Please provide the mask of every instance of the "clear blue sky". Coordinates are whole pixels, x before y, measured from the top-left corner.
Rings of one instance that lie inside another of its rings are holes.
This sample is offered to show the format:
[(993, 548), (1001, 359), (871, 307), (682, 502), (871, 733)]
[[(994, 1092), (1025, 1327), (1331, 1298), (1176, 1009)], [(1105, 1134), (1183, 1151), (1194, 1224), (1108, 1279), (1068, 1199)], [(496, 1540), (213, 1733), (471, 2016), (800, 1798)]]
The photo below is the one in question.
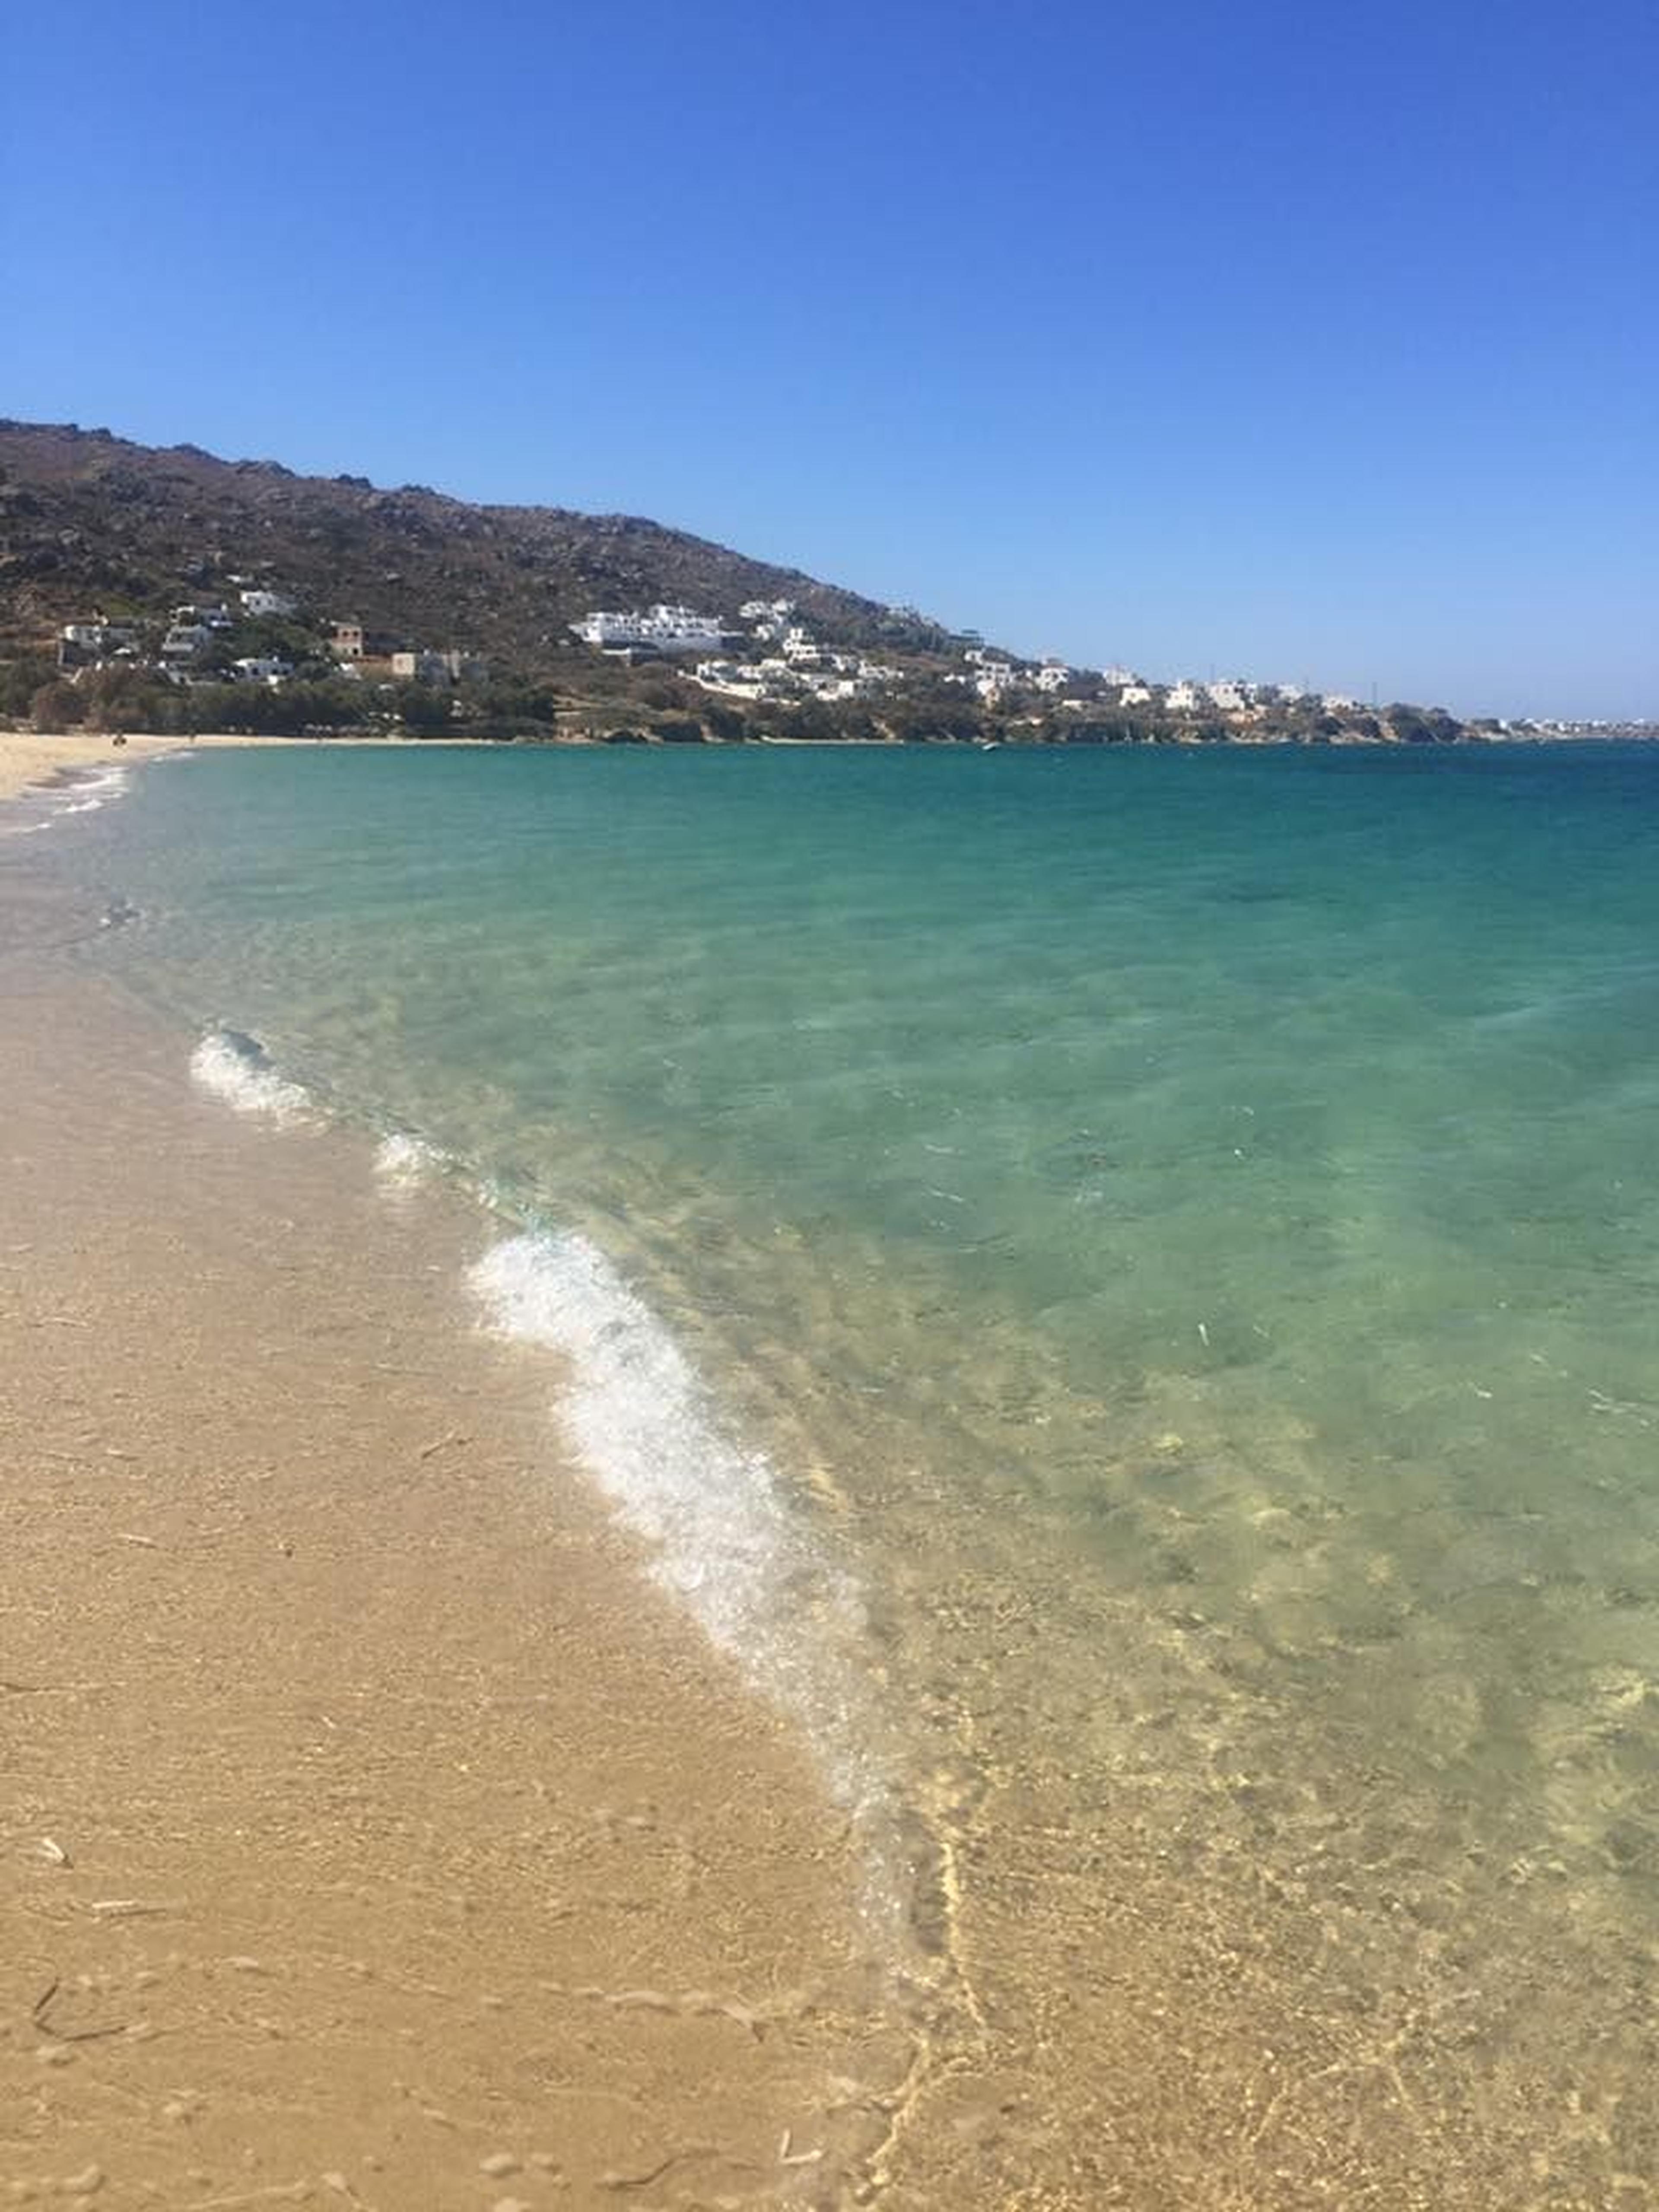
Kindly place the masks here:
[(5, 38), (6, 115), (0, 133), (0, 412), (500, 499), (641, 513), (975, 628), (1023, 651), (1132, 664), (1155, 676), (1236, 672), (1484, 710), (1659, 714), (1659, 16), (1651, 0), (1403, 0), (1381, 9), (1325, 0), (788, 4), (418, 0), (240, 9), (94, 0), (71, 13), (15, 10)]

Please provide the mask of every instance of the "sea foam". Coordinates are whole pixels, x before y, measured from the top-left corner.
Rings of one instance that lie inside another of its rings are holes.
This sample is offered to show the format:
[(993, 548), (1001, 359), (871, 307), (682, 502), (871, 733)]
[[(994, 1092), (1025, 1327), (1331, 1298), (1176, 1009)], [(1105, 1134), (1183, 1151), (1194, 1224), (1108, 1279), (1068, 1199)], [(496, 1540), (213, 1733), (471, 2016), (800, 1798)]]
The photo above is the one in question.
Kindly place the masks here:
[(855, 1799), (867, 1788), (854, 1711), (861, 1697), (841, 1644), (862, 1620), (854, 1583), (825, 1560), (784, 1505), (770, 1461), (728, 1436), (705, 1386), (666, 1328), (589, 1239), (570, 1233), (520, 1233), (497, 1244), (471, 1270), (471, 1283), (493, 1327), (505, 1336), (550, 1347), (568, 1360), (572, 1374), (556, 1406), (568, 1442), (627, 1524), (652, 1547), (653, 1578), (684, 1602), (717, 1645), (736, 1656), (751, 1684), (807, 1725), (838, 1794)]
[(376, 1175), (391, 1186), (405, 1188), (416, 1185), (442, 1170), (445, 1156), (422, 1139), (406, 1132), (393, 1131), (382, 1138), (375, 1152), (374, 1164)]
[(130, 788), (131, 771), (120, 764), (112, 764), (86, 775), (77, 775), (69, 781), (30, 787), (22, 795), (31, 812), (37, 807), (44, 810), (36, 819), (7, 823), (4, 827), (9, 835), (37, 834), (67, 817), (94, 811)]
[(191, 1077), (201, 1087), (240, 1112), (265, 1115), (288, 1127), (312, 1117), (312, 1101), (304, 1088), (279, 1073), (259, 1040), (232, 1029), (219, 1028), (204, 1036), (193, 1053), (190, 1064)]
[(75, 815), (100, 810), (110, 799), (122, 795), (129, 787), (131, 778), (125, 768), (114, 767), (67, 786), (67, 794), (55, 810), (60, 814)]

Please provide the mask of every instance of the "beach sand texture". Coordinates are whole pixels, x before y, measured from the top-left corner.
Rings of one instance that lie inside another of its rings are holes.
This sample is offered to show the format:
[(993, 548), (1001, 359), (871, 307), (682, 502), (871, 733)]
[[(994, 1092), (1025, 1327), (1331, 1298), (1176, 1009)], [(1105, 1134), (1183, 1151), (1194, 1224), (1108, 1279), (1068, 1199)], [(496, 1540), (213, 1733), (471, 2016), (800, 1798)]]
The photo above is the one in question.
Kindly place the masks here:
[[(135, 732), (118, 746), (107, 734), (80, 732), (0, 732), (0, 800), (16, 797), (31, 788), (95, 773), (111, 767), (137, 764), (161, 754), (197, 748), (309, 745), (317, 740), (239, 733), (204, 733), (195, 738)], [(401, 738), (331, 736), (321, 741), (330, 745), (401, 744), (413, 741)], [(444, 739), (444, 744), (483, 741)]]
[(47, 733), (0, 732), (0, 799), (14, 798), (30, 787), (131, 761), (137, 761), (176, 747), (182, 740), (149, 736), (133, 737), (124, 746), (115, 747), (107, 735), (80, 732)]
[(480, 1229), (428, 1199), (417, 1228), (374, 1194), (365, 1154), (343, 1136), (275, 1137), (191, 1095), (164, 1048), (112, 998), (27, 950), (51, 918), (12, 908), (0, 1073), (6, 1191), (0, 1258), (0, 1509), (4, 1522), (0, 1664), (4, 1876), (0, 1896), (0, 2181), (15, 2197), (125, 2206), (338, 2203), (374, 2208), (796, 2201), (830, 2186), (838, 2150), (880, 2139), (887, 2118), (863, 2104), (872, 2081), (902, 2078), (908, 2053), (860, 2027), (848, 1854), (803, 1752), (644, 1580), (594, 1502), (550, 1466), (544, 1382), (467, 1325), (457, 1286)]

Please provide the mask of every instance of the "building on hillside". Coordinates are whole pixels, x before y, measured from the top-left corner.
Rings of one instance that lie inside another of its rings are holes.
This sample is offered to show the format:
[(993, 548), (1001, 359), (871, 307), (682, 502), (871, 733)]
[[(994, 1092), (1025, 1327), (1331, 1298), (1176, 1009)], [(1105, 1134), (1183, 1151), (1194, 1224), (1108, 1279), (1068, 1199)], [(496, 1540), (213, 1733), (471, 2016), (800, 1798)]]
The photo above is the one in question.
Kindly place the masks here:
[(334, 621), (331, 626), (329, 649), (337, 661), (344, 662), (362, 661), (365, 653), (365, 633), (361, 619), (354, 616)]
[(973, 687), (981, 698), (988, 702), (1000, 697), (1018, 685), (1022, 680), (1018, 671), (1010, 663), (987, 658), (981, 661)]
[(61, 627), (58, 642), (58, 662), (60, 669), (70, 670), (139, 659), (137, 628), (131, 624), (108, 622), (100, 613), (89, 621), (69, 622)]
[(250, 618), (290, 617), (295, 611), (297, 602), (287, 593), (265, 587), (243, 589), (240, 593), (240, 601), (244, 615)]
[(817, 639), (803, 626), (797, 624), (786, 632), (781, 641), (783, 658), (793, 666), (813, 667), (829, 665), (832, 658)]
[(186, 666), (196, 661), (212, 641), (215, 632), (207, 623), (175, 620), (166, 632), (160, 650), (160, 659), (164, 666)]
[(394, 651), (390, 656), (391, 673), (394, 678), (434, 684), (457, 684), (466, 678), (477, 678), (483, 672), (483, 663), (455, 648), (441, 649), (416, 648)]
[(246, 683), (260, 683), (274, 688), (293, 673), (292, 665), (277, 656), (247, 656), (233, 662), (233, 674), (235, 680)]
[(682, 605), (658, 603), (644, 612), (604, 611), (592, 612), (569, 627), (580, 640), (605, 652), (644, 651), (671, 654), (697, 653), (715, 655), (723, 644), (727, 632), (719, 618)]
[(1075, 672), (1066, 664), (1051, 661), (1044, 663), (1038, 670), (1033, 680), (1037, 690), (1052, 695), (1061, 690), (1073, 680)]
[(1118, 704), (1125, 707), (1152, 704), (1155, 698), (1154, 689), (1143, 682), (1132, 680), (1122, 684), (1119, 690)]
[(1204, 688), (1210, 704), (1221, 711), (1236, 714), (1248, 710), (1253, 703), (1253, 688), (1245, 679), (1233, 678), (1211, 682)]
[(1202, 702), (1201, 688), (1192, 680), (1183, 679), (1169, 687), (1164, 702), (1170, 710), (1180, 712), (1195, 711)]
[(694, 680), (703, 689), (723, 695), (758, 701), (770, 696), (770, 687), (766, 667), (712, 658), (697, 663), (694, 671)]

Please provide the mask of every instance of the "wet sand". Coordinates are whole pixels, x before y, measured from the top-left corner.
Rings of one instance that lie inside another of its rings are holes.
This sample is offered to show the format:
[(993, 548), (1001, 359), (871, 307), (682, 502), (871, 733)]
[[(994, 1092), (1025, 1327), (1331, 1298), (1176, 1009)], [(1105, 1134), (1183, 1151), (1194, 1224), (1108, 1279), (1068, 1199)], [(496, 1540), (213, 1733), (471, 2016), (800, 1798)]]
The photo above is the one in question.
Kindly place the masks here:
[(78, 732), (39, 733), (29, 732), (0, 732), (0, 800), (15, 797), (32, 787), (130, 762), (136, 762), (178, 747), (182, 739), (135, 736), (124, 746), (113, 747), (108, 735)]
[(910, 2053), (872, 2023), (849, 1842), (803, 1748), (643, 1578), (637, 1556), (551, 1443), (546, 1367), (477, 1333), (459, 1285), (489, 1231), (462, 1205), (375, 1191), (366, 1146), (341, 1132), (271, 1133), (191, 1092), (178, 1049), (51, 945), (67, 917), (11, 897), (1, 959), (0, 1530), (0, 2185), (13, 2199), (169, 2208), (320, 2203), (418, 2212), (419, 2208), (836, 2202), (842, 2154), (878, 2142)]

